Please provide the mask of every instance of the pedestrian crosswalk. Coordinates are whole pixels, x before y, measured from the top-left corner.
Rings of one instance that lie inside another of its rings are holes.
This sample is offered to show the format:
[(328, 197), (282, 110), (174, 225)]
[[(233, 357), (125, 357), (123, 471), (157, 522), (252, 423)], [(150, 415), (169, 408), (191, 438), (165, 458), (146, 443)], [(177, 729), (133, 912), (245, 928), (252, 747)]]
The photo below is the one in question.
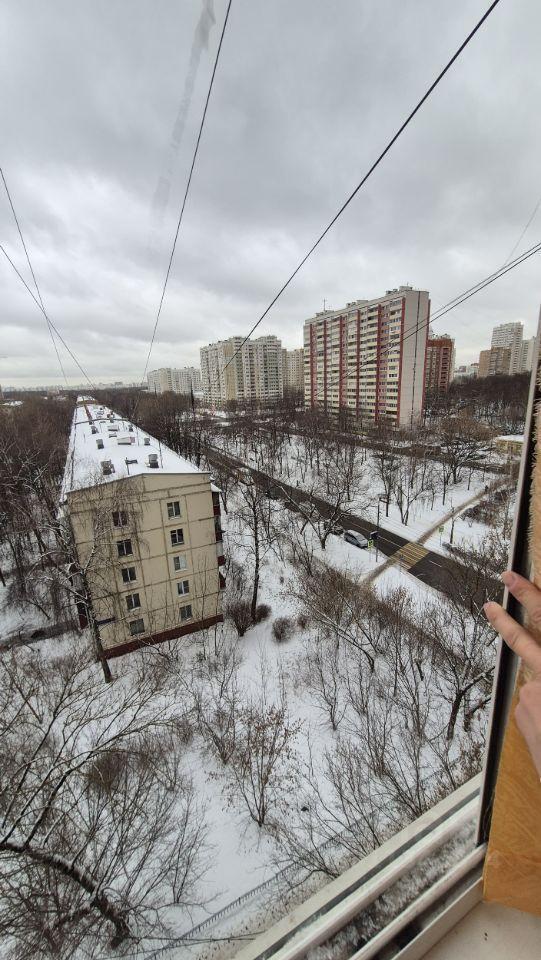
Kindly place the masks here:
[(410, 569), (427, 555), (429, 551), (418, 543), (410, 542), (402, 547), (391, 556), (392, 561), (398, 563), (406, 569)]

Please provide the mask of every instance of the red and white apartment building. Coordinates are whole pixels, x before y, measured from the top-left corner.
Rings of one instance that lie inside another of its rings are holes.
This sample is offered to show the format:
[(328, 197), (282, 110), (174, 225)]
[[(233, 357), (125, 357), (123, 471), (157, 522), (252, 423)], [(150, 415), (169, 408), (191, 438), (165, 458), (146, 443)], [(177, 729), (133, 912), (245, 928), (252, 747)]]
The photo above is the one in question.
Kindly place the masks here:
[(374, 300), (355, 300), (339, 310), (327, 310), (318, 313), (304, 323), (304, 356), (305, 406), (318, 407), (330, 413), (346, 410), (357, 418), (375, 421), (385, 419), (404, 427), (410, 426), (422, 418), (425, 390), (425, 370), (430, 311), (429, 292), (401, 286)]

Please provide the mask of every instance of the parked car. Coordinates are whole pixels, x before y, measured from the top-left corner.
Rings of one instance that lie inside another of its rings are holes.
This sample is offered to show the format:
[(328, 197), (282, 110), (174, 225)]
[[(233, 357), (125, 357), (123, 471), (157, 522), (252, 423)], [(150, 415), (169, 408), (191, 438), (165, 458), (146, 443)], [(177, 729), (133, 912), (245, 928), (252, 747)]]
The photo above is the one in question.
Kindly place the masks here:
[(344, 533), (344, 537), (345, 541), (359, 548), (368, 548), (368, 543), (367, 539), (357, 532), (352, 530), (346, 530)]

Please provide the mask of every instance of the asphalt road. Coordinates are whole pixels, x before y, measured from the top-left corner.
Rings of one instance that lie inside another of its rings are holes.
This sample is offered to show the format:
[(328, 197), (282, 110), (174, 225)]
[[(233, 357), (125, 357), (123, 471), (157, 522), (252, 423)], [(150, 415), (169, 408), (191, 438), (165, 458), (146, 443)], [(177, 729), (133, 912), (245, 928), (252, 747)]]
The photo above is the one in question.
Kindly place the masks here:
[[(456, 574), (457, 561), (434, 552), (430, 551), (420, 560), (406, 570), (422, 582), (444, 593), (448, 594)], [(249, 470), (259, 484), (265, 487), (281, 488), (297, 503), (308, 500), (306, 492), (276, 479), (258, 470), (253, 469), (230, 455), (217, 451), (207, 451), (208, 461), (217, 463), (221, 460), (236, 468), (242, 467)], [(380, 527), (380, 532), (378, 540), (378, 550), (388, 558), (410, 541), (395, 533)], [(344, 528), (354, 530), (366, 537), (375, 529), (375, 523), (348, 513), (342, 513), (340, 523)], [(331, 512), (326, 501), (316, 498), (312, 498), (322, 516), (327, 518)]]

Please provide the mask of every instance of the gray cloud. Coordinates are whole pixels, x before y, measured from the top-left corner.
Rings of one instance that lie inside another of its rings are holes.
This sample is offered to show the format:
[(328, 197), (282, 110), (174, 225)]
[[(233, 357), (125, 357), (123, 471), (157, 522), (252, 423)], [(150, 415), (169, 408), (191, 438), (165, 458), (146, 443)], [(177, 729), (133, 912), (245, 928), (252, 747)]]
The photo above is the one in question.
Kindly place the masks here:
[[(1, 162), (9, 181), (49, 313), (92, 377), (131, 380), (141, 376), (224, 11), (226, 0), (215, 0), (208, 49), (201, 52), (189, 109), (185, 111), (186, 81), (204, 1), (90, 0), (5, 0), (0, 9)], [(331, 4), (309, 0), (233, 0), (232, 12), (151, 366), (197, 362), (199, 346), (219, 336), (246, 332), (486, 6), (486, 0), (362, 0)], [(327, 302), (335, 305), (406, 282), (430, 289), (434, 308), (498, 267), (506, 258), (541, 194), (538, 45), (541, 11), (534, 0), (500, 6), (260, 328), (278, 334), (288, 346), (301, 344), (303, 319)], [(57, 365), (42, 316), (5, 262), (0, 265), (1, 290), (0, 377), (1, 383), (59, 382)], [(493, 323), (521, 318), (532, 334), (541, 298), (539, 260), (534, 258), (448, 316), (438, 328), (455, 334), (460, 360), (471, 360), (487, 344)], [(167, 210), (155, 236), (152, 207), (159, 179), (171, 158), (171, 134), (180, 108), (184, 124)], [(27, 273), (6, 199), (0, 199), (0, 236), (26, 278)], [(541, 238), (541, 210), (523, 239), (522, 249)], [(68, 358), (65, 366), (76, 383), (82, 378)]]

